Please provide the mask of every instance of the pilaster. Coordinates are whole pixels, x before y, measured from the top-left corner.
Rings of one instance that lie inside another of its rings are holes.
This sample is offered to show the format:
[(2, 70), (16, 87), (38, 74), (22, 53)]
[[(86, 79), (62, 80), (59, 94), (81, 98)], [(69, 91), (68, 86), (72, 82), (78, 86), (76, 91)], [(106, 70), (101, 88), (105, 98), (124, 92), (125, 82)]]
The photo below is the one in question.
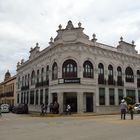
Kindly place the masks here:
[(77, 112), (79, 113), (83, 113), (84, 112), (84, 108), (83, 104), (84, 100), (83, 96), (83, 92), (78, 92), (77, 95), (77, 99), (78, 103), (77, 101), (78, 108)]
[(109, 88), (107, 86), (105, 89), (105, 105), (108, 106), (109, 106)]

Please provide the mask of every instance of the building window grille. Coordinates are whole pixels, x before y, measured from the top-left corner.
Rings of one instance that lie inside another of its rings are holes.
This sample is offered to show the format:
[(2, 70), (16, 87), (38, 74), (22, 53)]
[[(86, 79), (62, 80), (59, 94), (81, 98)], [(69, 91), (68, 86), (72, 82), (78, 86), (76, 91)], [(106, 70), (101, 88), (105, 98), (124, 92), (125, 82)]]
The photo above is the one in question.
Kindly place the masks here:
[(109, 89), (109, 99), (110, 105), (115, 105), (115, 98), (114, 93), (114, 89)]
[(83, 65), (84, 70), (83, 75), (83, 77), (88, 78), (93, 78), (94, 77), (93, 74), (93, 66), (91, 62), (89, 61), (85, 61)]
[(52, 80), (56, 80), (58, 77), (58, 67), (56, 62), (55, 62), (52, 67)]
[(77, 65), (75, 61), (71, 59), (68, 59), (70, 60), (66, 60), (63, 64), (62, 69), (62, 77), (65, 78), (76, 78), (77, 76)]
[(132, 82), (133, 84), (134, 80), (134, 76), (133, 71), (131, 67), (127, 67), (125, 71), (125, 78), (126, 82)]
[(30, 104), (33, 105), (34, 103), (34, 91), (31, 91), (30, 94)]
[(99, 104), (101, 105), (105, 105), (105, 88), (99, 88)]
[(31, 78), (31, 85), (34, 85), (35, 83), (35, 71), (32, 71)]

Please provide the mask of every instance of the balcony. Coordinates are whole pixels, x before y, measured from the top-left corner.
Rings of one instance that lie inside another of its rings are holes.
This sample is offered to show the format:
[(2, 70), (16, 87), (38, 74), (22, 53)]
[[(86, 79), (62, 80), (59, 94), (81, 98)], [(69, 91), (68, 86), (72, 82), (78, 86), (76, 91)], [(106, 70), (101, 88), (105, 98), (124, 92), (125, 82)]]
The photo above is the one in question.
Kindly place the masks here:
[(14, 92), (12, 90), (11, 92), (7, 92), (0, 94), (0, 98), (7, 97), (13, 97), (14, 96)]
[(108, 85), (115, 85), (116, 83), (116, 81), (112, 79), (110, 79), (107, 81)]
[(106, 79), (102, 78), (98, 78), (98, 84), (106, 85)]
[(21, 87), (21, 91), (25, 90), (29, 90), (29, 85), (27, 86), (23, 86)]
[(45, 86), (49, 86), (49, 80), (45, 80), (47, 81), (37, 82), (35, 86), (36, 88)]
[(124, 86), (124, 81), (120, 80), (117, 81), (117, 86)]
[(137, 82), (137, 87), (140, 88), (140, 79), (138, 79)]

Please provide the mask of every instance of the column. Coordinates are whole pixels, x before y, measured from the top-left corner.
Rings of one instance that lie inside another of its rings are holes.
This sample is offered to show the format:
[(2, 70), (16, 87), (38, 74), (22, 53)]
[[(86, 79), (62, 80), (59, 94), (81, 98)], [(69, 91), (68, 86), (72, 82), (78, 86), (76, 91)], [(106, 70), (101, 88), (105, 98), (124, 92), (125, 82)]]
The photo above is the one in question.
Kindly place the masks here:
[(128, 96), (126, 94), (126, 87), (125, 89), (124, 87), (123, 92), (124, 97)]
[(40, 105), (40, 88), (38, 91), (38, 105)]
[(105, 89), (105, 105), (108, 106), (109, 106), (109, 88), (107, 86)]
[(96, 101), (96, 106), (99, 106), (99, 87), (97, 85), (96, 89), (96, 93), (95, 95)]
[(83, 99), (83, 92), (78, 92), (77, 95), (77, 104), (78, 108), (77, 112), (79, 113), (83, 113), (84, 112)]
[(27, 90), (25, 93), (25, 104), (27, 104)]
[(48, 102), (49, 106), (51, 102), (52, 104), (52, 96), (50, 87), (49, 86), (48, 93)]
[(138, 97), (138, 89), (136, 89), (135, 92), (136, 103), (138, 103), (139, 102)]
[(34, 104), (35, 106), (36, 95), (35, 97), (36, 93), (36, 90), (33, 90), (34, 100)]
[(86, 112), (86, 93), (83, 93), (83, 112)]
[(29, 89), (28, 96), (28, 103), (30, 106), (30, 91)]
[(115, 105), (119, 105), (118, 102), (118, 88), (115, 88)]
[(60, 91), (58, 94), (57, 92), (59, 106), (59, 112), (60, 114), (63, 113), (64, 109), (63, 111), (63, 92), (61, 93)]
[(45, 89), (43, 87), (42, 91), (43, 89), (43, 102), (45, 105)]

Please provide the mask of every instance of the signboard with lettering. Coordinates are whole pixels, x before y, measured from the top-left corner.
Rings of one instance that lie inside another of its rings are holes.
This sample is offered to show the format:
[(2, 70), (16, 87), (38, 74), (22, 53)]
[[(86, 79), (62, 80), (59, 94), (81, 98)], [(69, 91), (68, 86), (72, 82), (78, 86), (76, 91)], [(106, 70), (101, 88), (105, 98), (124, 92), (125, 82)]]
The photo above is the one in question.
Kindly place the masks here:
[(58, 83), (60, 84), (67, 83), (80, 83), (80, 78), (68, 78), (66, 79), (59, 79)]

